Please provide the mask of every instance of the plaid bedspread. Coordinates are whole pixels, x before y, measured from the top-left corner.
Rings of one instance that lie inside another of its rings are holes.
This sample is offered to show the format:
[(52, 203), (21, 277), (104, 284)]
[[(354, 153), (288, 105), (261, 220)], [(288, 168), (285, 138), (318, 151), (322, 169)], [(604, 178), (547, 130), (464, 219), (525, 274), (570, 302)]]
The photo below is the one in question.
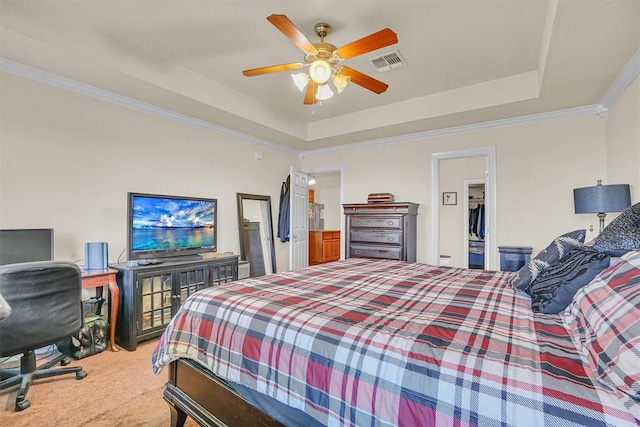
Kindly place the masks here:
[(559, 316), (532, 314), (529, 297), (515, 293), (506, 283), (509, 272), (491, 272), (386, 260), (349, 259), (274, 275), (243, 280), (197, 292), (185, 301), (162, 336), (152, 356), (153, 370), (157, 375), (167, 363), (178, 358), (196, 359), (220, 378), (247, 386), (303, 411), (328, 426), (636, 426), (640, 424), (615, 395), (588, 376)]

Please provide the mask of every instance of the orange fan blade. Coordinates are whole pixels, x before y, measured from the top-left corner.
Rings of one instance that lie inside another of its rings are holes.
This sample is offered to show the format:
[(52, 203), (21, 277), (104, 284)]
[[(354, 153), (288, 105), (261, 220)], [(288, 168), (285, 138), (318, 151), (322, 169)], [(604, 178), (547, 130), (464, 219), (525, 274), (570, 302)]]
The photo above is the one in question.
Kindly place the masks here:
[(266, 18), (270, 22), (286, 36), (297, 46), (304, 52), (308, 54), (317, 54), (318, 52), (316, 48), (298, 28), (291, 22), (287, 16), (273, 14)]
[(358, 40), (341, 47), (336, 50), (337, 54), (343, 59), (347, 59), (375, 50), (394, 44), (398, 42), (397, 34), (388, 28), (386, 28), (377, 32)]
[(304, 104), (307, 105), (311, 105), (316, 103), (317, 102), (316, 95), (317, 89), (317, 85), (313, 80), (309, 80), (305, 94), (304, 100)]
[(258, 68), (246, 70), (243, 71), (243, 75), (248, 76), (253, 76), (271, 73), (284, 71), (301, 69), (305, 65), (300, 63), (290, 63), (288, 64), (276, 65)]
[(388, 85), (382, 82), (360, 72), (348, 67), (341, 67), (340, 73), (351, 77), (351, 82), (359, 85), (366, 89), (370, 90), (377, 94), (383, 93), (388, 87)]

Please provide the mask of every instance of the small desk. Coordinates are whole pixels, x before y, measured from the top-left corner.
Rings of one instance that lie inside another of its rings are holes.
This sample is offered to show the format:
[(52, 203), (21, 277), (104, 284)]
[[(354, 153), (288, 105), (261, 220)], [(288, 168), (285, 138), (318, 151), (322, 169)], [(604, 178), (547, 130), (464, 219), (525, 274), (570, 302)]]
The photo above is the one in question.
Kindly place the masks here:
[(109, 324), (110, 329), (109, 334), (109, 341), (112, 352), (119, 351), (119, 349), (115, 343), (115, 337), (116, 323), (118, 314), (119, 296), (119, 289), (116, 280), (116, 276), (117, 270), (109, 268), (102, 270), (89, 270), (82, 268), (82, 287), (86, 289), (89, 288), (100, 288), (99, 291), (101, 295), (104, 285), (108, 286), (110, 295), (109, 302)]

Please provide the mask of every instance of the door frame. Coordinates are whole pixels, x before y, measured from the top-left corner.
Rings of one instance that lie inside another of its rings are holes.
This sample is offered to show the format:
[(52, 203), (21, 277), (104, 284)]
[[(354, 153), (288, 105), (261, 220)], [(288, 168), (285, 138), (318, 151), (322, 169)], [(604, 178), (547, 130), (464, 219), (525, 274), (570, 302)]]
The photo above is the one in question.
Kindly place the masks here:
[(431, 246), (429, 262), (434, 265), (439, 265), (440, 245), (440, 161), (444, 160), (480, 157), (485, 157), (485, 203), (487, 214), (485, 224), (485, 268), (495, 271), (497, 264), (497, 214), (496, 181), (497, 177), (496, 170), (496, 147), (481, 148), (437, 153), (432, 153), (431, 159)]

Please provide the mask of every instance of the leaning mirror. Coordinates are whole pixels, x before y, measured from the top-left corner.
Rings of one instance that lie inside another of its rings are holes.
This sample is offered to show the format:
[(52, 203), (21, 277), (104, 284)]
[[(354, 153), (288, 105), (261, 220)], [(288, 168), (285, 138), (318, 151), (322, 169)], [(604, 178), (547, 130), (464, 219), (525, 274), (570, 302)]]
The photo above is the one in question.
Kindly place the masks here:
[(274, 246), (270, 196), (241, 193), (237, 193), (239, 237), (241, 259), (249, 262), (250, 277), (262, 276), (276, 272), (275, 246)]

